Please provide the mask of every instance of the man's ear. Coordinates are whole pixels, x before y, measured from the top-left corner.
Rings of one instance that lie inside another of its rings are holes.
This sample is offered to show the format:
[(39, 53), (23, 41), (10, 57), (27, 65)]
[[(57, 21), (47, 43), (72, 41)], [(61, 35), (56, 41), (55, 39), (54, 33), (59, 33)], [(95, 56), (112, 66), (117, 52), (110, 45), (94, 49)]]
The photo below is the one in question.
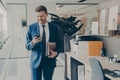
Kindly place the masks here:
[(48, 13), (45, 14), (48, 16)]

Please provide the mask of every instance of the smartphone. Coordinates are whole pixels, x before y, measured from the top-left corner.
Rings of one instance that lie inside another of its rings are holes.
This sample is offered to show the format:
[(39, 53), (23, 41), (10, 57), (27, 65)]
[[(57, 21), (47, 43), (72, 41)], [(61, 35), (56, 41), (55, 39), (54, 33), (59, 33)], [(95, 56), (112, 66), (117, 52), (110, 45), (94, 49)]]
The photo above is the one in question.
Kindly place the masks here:
[(36, 38), (39, 38), (41, 36), (39, 35), (35, 35)]

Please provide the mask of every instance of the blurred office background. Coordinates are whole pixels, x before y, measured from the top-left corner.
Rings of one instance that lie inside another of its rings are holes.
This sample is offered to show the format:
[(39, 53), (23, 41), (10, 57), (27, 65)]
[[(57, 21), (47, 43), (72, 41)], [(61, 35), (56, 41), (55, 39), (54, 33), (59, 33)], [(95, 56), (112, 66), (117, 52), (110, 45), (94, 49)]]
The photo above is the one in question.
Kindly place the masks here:
[[(87, 0), (84, 2), (79, 2), (79, 0), (0, 0), (0, 80), (30, 80), (31, 76), (31, 74), (29, 64), (29, 58), (30, 52), (27, 51), (25, 47), (25, 36), (27, 29), (28, 26), (32, 23), (38, 20), (36, 18), (35, 8), (36, 6), (43, 5), (47, 7), (48, 8), (48, 12), (51, 13), (58, 15), (58, 16), (66, 18), (71, 16), (75, 16), (77, 19), (82, 21), (77, 25), (84, 23), (83, 27), (75, 34), (86, 35), (96, 35), (103, 36), (107, 37), (103, 40), (107, 41), (105, 47), (109, 47), (108, 49), (107, 56), (111, 57), (115, 55), (120, 58), (120, 52), (119, 54), (120, 44), (120, 24), (119, 26), (120, 20), (120, 1), (118, 0)], [(64, 80), (64, 53), (61, 53), (57, 60), (57, 67), (56, 67), (53, 79), (56, 80)], [(52, 21), (49, 15), (48, 20), (48, 21)]]

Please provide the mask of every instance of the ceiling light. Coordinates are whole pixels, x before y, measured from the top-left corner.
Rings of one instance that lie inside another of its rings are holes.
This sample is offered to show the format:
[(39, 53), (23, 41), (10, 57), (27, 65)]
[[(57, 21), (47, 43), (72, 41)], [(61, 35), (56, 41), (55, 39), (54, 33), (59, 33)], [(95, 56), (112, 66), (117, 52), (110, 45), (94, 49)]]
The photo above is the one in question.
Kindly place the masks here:
[(87, 0), (81, 0), (77, 2), (83, 2)]
[(65, 5), (56, 5), (56, 8), (57, 10), (64, 6)]

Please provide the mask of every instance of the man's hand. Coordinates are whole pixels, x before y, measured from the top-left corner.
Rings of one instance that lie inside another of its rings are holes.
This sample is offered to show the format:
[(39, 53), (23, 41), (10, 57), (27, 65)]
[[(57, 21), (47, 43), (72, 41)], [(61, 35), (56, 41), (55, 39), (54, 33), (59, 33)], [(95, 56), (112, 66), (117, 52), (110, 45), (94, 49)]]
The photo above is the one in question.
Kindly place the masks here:
[(50, 50), (50, 52), (51, 54), (47, 57), (52, 58), (53, 58), (57, 56), (57, 52), (55, 51)]
[(42, 38), (40, 37), (34, 37), (32, 41), (33, 46), (34, 45), (42, 40)]

